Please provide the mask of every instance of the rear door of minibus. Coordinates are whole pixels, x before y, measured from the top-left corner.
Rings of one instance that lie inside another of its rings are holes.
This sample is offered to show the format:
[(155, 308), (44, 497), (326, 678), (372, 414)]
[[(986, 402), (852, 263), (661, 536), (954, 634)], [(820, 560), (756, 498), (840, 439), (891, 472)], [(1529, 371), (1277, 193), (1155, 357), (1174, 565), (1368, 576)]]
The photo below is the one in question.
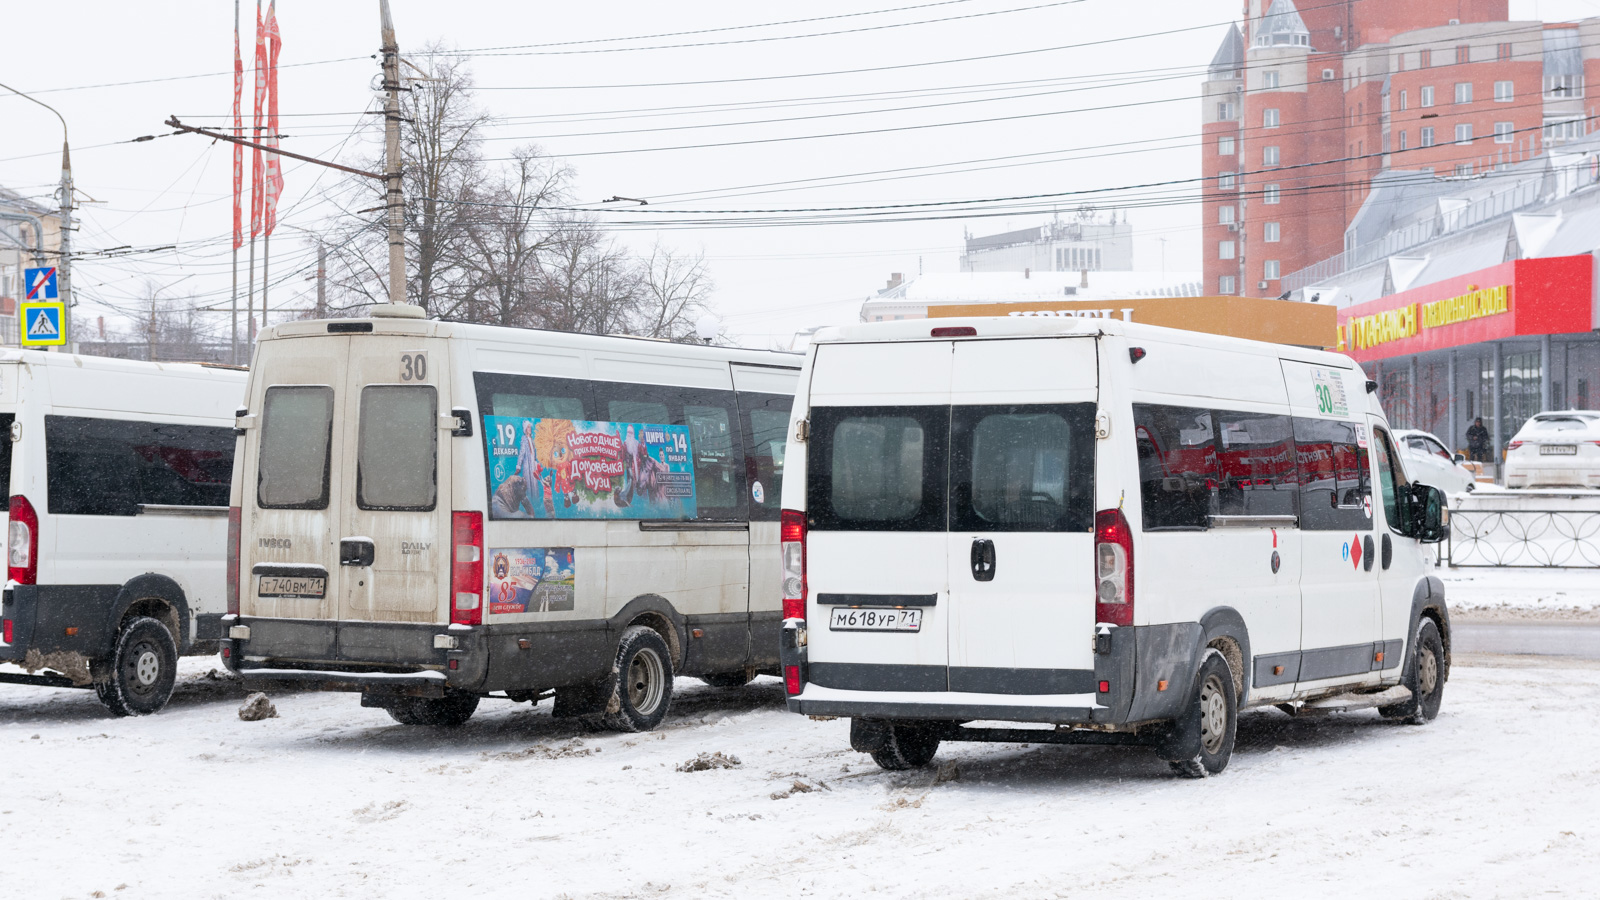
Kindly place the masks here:
[(891, 692), (948, 690), (947, 453), (953, 349), (950, 341), (826, 344), (817, 347), (809, 393), (806, 510), (810, 682), (826, 688)]

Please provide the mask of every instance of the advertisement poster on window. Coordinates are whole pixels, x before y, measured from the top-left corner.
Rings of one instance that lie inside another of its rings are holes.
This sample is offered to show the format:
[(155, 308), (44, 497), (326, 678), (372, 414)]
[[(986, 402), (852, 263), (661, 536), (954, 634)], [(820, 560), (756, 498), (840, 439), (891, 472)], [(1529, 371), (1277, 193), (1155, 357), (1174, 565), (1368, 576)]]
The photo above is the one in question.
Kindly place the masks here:
[(512, 614), (530, 612), (566, 611), (574, 609), (575, 591), (574, 548), (498, 548), (490, 550), (490, 613), (495, 614)]
[(697, 509), (688, 430), (685, 426), (485, 415), (492, 519), (693, 519)]

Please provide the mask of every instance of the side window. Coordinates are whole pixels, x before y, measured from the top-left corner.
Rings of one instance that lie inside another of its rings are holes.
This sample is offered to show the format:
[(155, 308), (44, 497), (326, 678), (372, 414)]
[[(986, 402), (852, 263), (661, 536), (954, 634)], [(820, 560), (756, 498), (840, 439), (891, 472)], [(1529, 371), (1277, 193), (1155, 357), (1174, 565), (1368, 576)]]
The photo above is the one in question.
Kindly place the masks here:
[(728, 406), (720, 404), (686, 403), (683, 408), (683, 420), (689, 431), (698, 513), (699, 518), (742, 518), (744, 514), (743, 493), (744, 479), (742, 454), (738, 452), (738, 440), (734, 428), (735, 414)]
[(1386, 520), (1391, 530), (1403, 534), (1405, 529), (1399, 502), (1399, 493), (1408, 483), (1399, 463), (1396, 459), (1389, 433), (1374, 428), (1376, 459), (1380, 494)]
[(230, 428), (46, 415), (46, 456), (48, 505), (51, 513), (65, 514), (126, 516), (137, 515), (141, 506), (226, 507), (235, 443)]
[(358, 507), (365, 510), (399, 510), (426, 511), (435, 509), (439, 436), (436, 389), (430, 385), (371, 385), (362, 388), (358, 432), (356, 496)]
[(951, 530), (1055, 532), (1087, 532), (1093, 528), (1093, 404), (1046, 406), (957, 406), (951, 410)]
[(1453, 462), (1453, 457), (1444, 446), (1431, 440), (1427, 440), (1424, 449), (1433, 454), (1448, 462)]
[(587, 382), (579, 380), (492, 373), (476, 373), (474, 377), (480, 412), (484, 416), (539, 418), (554, 418), (584, 420), (589, 418), (590, 392)]
[(946, 527), (946, 448), (949, 426), (949, 407), (813, 407), (807, 492), (808, 526), (818, 530), (853, 531), (944, 531)]
[(1371, 491), (1364, 426), (1343, 421), (1295, 417), (1292, 422), (1300, 481), (1300, 528), (1307, 530), (1369, 530), (1372, 523), (1364, 504)]
[(1230, 412), (1217, 412), (1217, 426), (1220, 445), (1217, 455), (1219, 474), (1217, 505), (1219, 515), (1274, 516), (1291, 516), (1296, 514), (1299, 484), (1291, 422), (1288, 416)]
[(1216, 444), (1211, 412), (1207, 410), (1147, 404), (1134, 404), (1135, 440), (1138, 457), (1143, 527), (1146, 531), (1173, 528), (1191, 529), (1208, 527), (1218, 480)]
[(739, 392), (738, 401), (742, 413), (747, 456), (746, 471), (749, 482), (750, 518), (754, 521), (778, 521), (780, 513), (786, 442), (793, 398), (789, 396)]
[(334, 395), (331, 386), (273, 386), (266, 390), (258, 455), (258, 505), (263, 508), (327, 509), (329, 500), (329, 471)]

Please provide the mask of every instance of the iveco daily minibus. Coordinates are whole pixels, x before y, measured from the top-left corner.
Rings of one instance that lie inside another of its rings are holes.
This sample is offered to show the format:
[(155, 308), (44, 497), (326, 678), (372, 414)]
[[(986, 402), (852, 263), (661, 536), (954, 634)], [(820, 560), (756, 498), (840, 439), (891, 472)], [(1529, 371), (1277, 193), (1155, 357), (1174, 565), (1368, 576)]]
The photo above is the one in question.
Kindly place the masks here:
[(0, 356), (0, 477), (7, 499), (8, 579), (0, 599), (0, 659), (24, 671), (0, 671), (0, 681), (94, 688), (105, 707), (118, 716), (159, 712), (173, 692), (178, 655), (216, 653), (225, 609), (224, 580), (227, 500), (234, 453), (233, 412), (244, 395), (244, 372), (195, 364), (154, 363), (12, 349)]
[(1296, 711), (1377, 705), (1385, 715), (1422, 721), (1436, 714), (1448, 672), (1449, 623), (1441, 582), (1429, 574), (1422, 544), (1444, 536), (1442, 493), (1407, 478), (1372, 387), (1356, 363), (1332, 353), (1106, 320), (1020, 317), (908, 321), (823, 329), (809, 352), (794, 406), (782, 516), (784, 579), (783, 667), (791, 711), (852, 718), (851, 744), (890, 769), (927, 763), (943, 739), (1148, 745), (1185, 775), (1220, 772), (1229, 760), (1239, 708), (1272, 704)]
[(716, 685), (735, 686), (776, 667), (779, 618), (778, 502), (785, 465), (785, 435), (800, 358), (790, 354), (426, 321), (415, 306), (383, 306), (370, 319), (287, 323), (264, 331), (237, 426), (242, 435), (232, 493), (227, 660), (254, 689), (286, 685), (361, 692), (363, 705), (382, 707), (403, 724), (459, 725), (490, 694), (535, 701), (554, 693), (556, 714), (588, 717), (620, 730), (652, 729), (668, 711), (674, 674), (697, 675)]

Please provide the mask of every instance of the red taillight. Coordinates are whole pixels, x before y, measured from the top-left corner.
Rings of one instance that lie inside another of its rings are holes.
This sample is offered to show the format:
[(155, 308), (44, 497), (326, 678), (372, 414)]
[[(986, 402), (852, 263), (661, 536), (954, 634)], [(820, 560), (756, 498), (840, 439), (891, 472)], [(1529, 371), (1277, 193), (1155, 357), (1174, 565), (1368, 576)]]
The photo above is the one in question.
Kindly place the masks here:
[(807, 593), (805, 553), (806, 523), (804, 512), (784, 508), (781, 513), (781, 543), (783, 610), (783, 619), (804, 620)]
[(796, 665), (789, 665), (784, 668), (784, 675), (786, 690), (789, 695), (797, 695), (801, 693), (802, 686), (799, 667)]
[(452, 545), (451, 624), (477, 625), (482, 623), (483, 591), (483, 533), (482, 514), (478, 512), (453, 512), (452, 517)]
[(242, 518), (241, 507), (234, 506), (229, 508), (228, 519), (227, 558), (227, 580), (225, 593), (227, 613), (233, 615), (240, 614), (240, 565)]
[(38, 560), (38, 536), (39, 526), (37, 514), (25, 496), (13, 495), (9, 501), (8, 552), (8, 576), (10, 580), (20, 584), (37, 584)]
[(1095, 518), (1095, 569), (1096, 617), (1098, 622), (1120, 626), (1129, 626), (1133, 623), (1134, 600), (1134, 559), (1131, 529), (1120, 508), (1099, 511)]
[(1520, 441), (1510, 441), (1507, 446), (1507, 451), (1513, 450), (1517, 449), (1522, 446), (1524, 442)]
[(4, 619), (2, 624), (0, 624), (0, 640), (7, 644), (13, 643), (13, 620), (9, 619)]

